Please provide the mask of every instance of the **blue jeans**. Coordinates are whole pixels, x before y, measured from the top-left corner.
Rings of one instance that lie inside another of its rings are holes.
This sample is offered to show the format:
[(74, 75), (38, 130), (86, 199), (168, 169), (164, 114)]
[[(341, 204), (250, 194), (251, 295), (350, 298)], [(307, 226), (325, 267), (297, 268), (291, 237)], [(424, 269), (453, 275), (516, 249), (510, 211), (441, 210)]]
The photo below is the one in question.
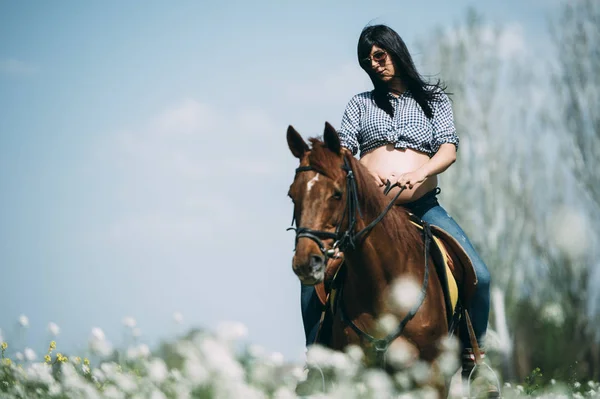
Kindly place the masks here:
[[(461, 244), (469, 256), (473, 264), (478, 281), (475, 292), (471, 300), (471, 304), (469, 312), (478, 344), (483, 346), (483, 340), (487, 329), (490, 306), (490, 274), (486, 265), (478, 254), (462, 229), (456, 222), (439, 204), (427, 210), (423, 215), (418, 215), (424, 221), (432, 225), (438, 226), (447, 232)], [(460, 333), (460, 338), (464, 347), (471, 347), (466, 327), (461, 324)]]
[[(478, 344), (481, 346), (487, 329), (490, 305), (490, 274), (486, 266), (459, 225), (438, 203), (436, 196), (439, 192), (438, 188), (414, 202), (409, 204), (403, 204), (413, 213), (427, 223), (437, 226), (445, 230), (462, 245), (472, 261), (478, 281), (475, 292), (471, 301), (469, 312)], [(307, 346), (315, 342), (322, 308), (313, 286), (301, 286), (301, 308), (304, 325), (306, 341)], [(461, 324), (460, 333), (460, 339), (464, 347), (471, 347), (466, 327)]]

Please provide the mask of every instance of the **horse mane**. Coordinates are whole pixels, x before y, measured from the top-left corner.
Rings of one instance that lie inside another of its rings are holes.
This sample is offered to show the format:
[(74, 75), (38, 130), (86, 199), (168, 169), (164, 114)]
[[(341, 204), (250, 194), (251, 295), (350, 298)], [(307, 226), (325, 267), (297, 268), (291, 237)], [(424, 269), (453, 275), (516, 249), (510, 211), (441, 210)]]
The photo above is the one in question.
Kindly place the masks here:
[[(376, 185), (368, 171), (359, 161), (346, 150), (342, 150), (343, 156), (348, 160), (356, 180), (360, 207), (365, 224), (369, 223), (374, 219), (379, 216), (392, 199), (392, 196), (385, 196), (381, 188)], [(417, 229), (410, 228), (410, 218), (404, 208), (393, 206), (388, 213), (379, 223), (398, 248), (404, 251), (415, 249), (415, 245), (422, 249), (422, 237)], [(341, 178), (345, 179), (346, 173), (341, 167), (339, 156), (330, 150), (323, 141), (317, 138), (308, 138), (312, 145), (308, 158), (310, 165), (318, 171), (328, 177), (336, 180)]]

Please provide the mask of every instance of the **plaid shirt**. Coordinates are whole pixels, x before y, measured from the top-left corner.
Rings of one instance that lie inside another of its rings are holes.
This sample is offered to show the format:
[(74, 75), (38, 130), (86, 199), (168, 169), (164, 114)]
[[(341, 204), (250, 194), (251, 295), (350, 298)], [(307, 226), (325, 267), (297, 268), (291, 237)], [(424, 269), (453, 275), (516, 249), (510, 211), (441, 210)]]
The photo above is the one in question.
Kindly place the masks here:
[(428, 154), (431, 158), (443, 143), (454, 143), (458, 150), (459, 139), (454, 126), (452, 109), (449, 99), (444, 92), (438, 101), (431, 102), (433, 113), (432, 119), (428, 119), (408, 90), (398, 97), (388, 94), (395, 113), (393, 118), (376, 105), (372, 91), (355, 95), (349, 102), (345, 110), (342, 120), (339, 135), (342, 145), (350, 150), (355, 156), (360, 147), (361, 155), (392, 142), (397, 149), (410, 148)]

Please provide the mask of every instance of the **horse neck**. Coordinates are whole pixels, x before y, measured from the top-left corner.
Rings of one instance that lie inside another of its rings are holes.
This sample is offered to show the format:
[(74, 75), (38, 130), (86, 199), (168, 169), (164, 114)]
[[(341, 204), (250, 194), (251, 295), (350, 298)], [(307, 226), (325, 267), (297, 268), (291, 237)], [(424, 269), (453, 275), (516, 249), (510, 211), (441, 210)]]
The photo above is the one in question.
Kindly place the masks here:
[[(415, 243), (418, 238), (408, 226), (410, 222), (407, 216), (401, 213), (397, 208), (393, 207), (377, 225), (367, 234), (365, 238), (356, 243), (356, 248), (349, 251), (346, 255), (349, 271), (347, 278), (347, 284), (363, 298), (371, 297), (376, 302), (382, 290), (401, 274), (408, 273), (409, 258), (417, 256), (420, 251)], [(363, 213), (362, 219), (358, 216), (355, 232), (362, 230), (368, 224), (382, 213), (392, 197), (386, 198), (370, 180), (365, 169), (355, 160), (352, 165), (357, 184), (359, 206)]]

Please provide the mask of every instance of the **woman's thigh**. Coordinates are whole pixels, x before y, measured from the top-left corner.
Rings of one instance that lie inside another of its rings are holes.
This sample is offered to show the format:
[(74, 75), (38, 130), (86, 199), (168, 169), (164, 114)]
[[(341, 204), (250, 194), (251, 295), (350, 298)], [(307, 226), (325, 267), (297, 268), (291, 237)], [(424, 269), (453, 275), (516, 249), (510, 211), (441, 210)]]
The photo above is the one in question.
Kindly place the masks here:
[(421, 219), (428, 223), (439, 227), (447, 232), (461, 244), (471, 259), (480, 284), (489, 283), (490, 276), (487, 267), (471, 243), (466, 234), (454, 219), (446, 212), (442, 206), (438, 205), (430, 209), (423, 215)]

